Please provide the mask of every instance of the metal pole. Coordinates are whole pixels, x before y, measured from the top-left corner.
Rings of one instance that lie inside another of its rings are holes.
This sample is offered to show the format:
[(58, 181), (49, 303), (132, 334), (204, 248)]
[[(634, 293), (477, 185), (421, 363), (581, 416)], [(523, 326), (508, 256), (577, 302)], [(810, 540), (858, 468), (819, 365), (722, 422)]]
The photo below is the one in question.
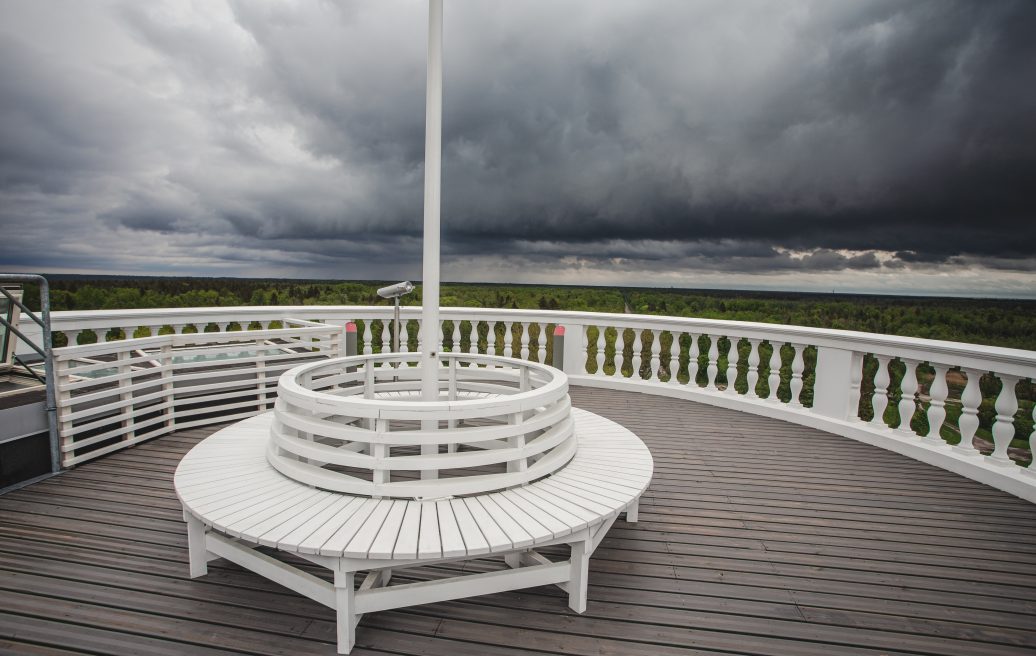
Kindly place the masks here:
[(438, 355), (440, 284), (440, 230), (441, 174), (442, 90), (443, 77), (442, 46), (443, 0), (429, 0), (427, 76), (426, 97), (426, 131), (424, 197), (422, 336), (423, 340), (422, 361), (422, 398), (427, 401), (438, 399)]
[(60, 472), (60, 444), (58, 430), (53, 352), (50, 316), (49, 283), (43, 276), (27, 274), (0, 274), (0, 282), (31, 282), (39, 284), (40, 298), (40, 317), (36, 317), (34, 313), (28, 312), (29, 317), (40, 326), (42, 331), (43, 353), (46, 386), (46, 408), (48, 417), (51, 467), (52, 472)]
[(393, 353), (399, 353), (400, 321), (400, 301), (398, 295), (394, 299), (394, 331), (392, 341), (392, 349)]

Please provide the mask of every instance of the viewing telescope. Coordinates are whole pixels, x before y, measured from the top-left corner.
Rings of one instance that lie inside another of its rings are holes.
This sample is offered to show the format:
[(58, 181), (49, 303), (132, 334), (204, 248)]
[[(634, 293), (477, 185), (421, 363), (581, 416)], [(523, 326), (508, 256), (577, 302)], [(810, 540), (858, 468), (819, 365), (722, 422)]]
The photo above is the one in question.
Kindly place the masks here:
[(396, 299), (414, 290), (414, 285), (409, 281), (405, 281), (399, 283), (381, 288), (377, 290), (377, 294), (383, 298), (390, 299)]
[(380, 297), (394, 300), (395, 307), (394, 314), (394, 321), (395, 325), (392, 340), (392, 348), (393, 352), (399, 352), (399, 338), (400, 320), (399, 299), (400, 297), (413, 291), (414, 285), (409, 281), (404, 281), (378, 289), (377, 293)]

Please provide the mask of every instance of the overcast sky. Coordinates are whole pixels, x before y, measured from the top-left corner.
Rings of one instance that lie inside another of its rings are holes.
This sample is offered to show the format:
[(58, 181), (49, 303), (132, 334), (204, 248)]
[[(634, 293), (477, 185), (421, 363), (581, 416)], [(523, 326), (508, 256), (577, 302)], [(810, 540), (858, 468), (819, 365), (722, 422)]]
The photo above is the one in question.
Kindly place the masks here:
[[(443, 280), (719, 287), (1036, 296), (1036, 1), (741, 0), (445, 0)], [(345, 2), (0, 0), (0, 270), (126, 274), (399, 279), (420, 277), (427, 5), (417, 0)]]

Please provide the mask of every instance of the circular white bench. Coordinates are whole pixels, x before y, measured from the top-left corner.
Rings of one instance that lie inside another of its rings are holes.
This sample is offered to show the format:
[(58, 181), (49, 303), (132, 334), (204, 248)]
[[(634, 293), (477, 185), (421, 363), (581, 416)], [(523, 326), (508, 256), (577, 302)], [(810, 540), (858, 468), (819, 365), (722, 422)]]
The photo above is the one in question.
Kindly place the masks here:
[[(633, 433), (616, 423), (586, 411), (570, 409), (575, 454), (550, 475), (504, 489), (461, 496), (413, 499), (367, 496), (325, 489), (285, 476), (268, 459), (268, 444), (277, 419), (271, 411), (215, 432), (191, 450), (177, 468), (173, 482), (188, 525), (191, 577), (207, 574), (207, 561), (220, 556), (337, 610), (339, 653), (349, 653), (355, 641), (355, 627), (363, 613), (555, 583), (568, 592), (570, 608), (580, 613), (586, 609), (588, 559), (620, 513), (625, 512), (627, 521), (636, 521), (639, 498), (650, 481), (653, 465), (648, 449)], [(388, 585), (394, 569), (445, 561), (480, 558), (501, 554), (510, 569), (402, 585)], [(294, 554), (332, 570), (332, 584), (255, 549), (262, 546)], [(570, 559), (553, 562), (535, 549), (558, 544), (570, 545)], [(356, 588), (355, 573), (369, 572)]]

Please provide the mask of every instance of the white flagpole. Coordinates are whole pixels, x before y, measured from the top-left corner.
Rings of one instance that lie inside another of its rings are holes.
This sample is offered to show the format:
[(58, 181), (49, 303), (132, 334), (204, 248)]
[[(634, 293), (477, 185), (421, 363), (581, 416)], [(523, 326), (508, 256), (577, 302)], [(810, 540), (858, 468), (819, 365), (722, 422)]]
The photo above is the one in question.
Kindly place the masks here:
[(442, 39), (443, 27), (443, 0), (429, 0), (426, 102), (424, 205), (423, 264), (422, 289), (422, 399), (428, 401), (438, 399), (439, 304), (440, 300), (440, 220), (441, 198), (441, 152), (443, 61)]

